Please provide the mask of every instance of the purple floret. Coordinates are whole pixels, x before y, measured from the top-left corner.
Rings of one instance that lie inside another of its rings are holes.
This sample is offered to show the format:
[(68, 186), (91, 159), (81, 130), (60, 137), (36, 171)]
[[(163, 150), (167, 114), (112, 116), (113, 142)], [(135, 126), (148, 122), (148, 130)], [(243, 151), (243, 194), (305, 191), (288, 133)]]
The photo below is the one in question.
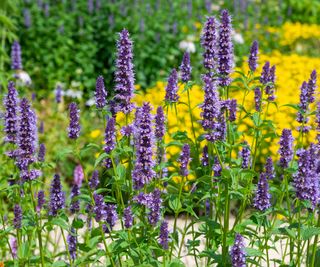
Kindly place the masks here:
[(160, 226), (159, 240), (159, 244), (161, 245), (164, 250), (167, 250), (169, 246), (168, 244), (169, 242), (169, 236), (168, 223), (167, 221), (163, 221)]
[(244, 249), (245, 248), (244, 245), (243, 237), (239, 234), (237, 232), (235, 239), (234, 244), (231, 249), (230, 253), (232, 265), (234, 267), (246, 267), (246, 253)]
[(62, 192), (62, 187), (60, 179), (60, 176), (57, 174), (55, 174), (51, 184), (50, 191), (49, 210), (49, 215), (52, 216), (57, 216), (58, 212), (65, 207), (65, 195), (63, 191)]
[(227, 10), (222, 10), (221, 15), (221, 22), (219, 28), (218, 52), (218, 63), (219, 85), (222, 86), (228, 86), (231, 82), (230, 74), (231, 74), (234, 64), (233, 46), (232, 41), (232, 35), (231, 37), (232, 30), (231, 17)]
[(266, 173), (261, 173), (254, 199), (254, 201), (253, 206), (257, 209), (261, 211), (264, 211), (270, 207), (271, 207), (271, 203), (270, 202), (271, 196), (269, 192), (269, 187)]
[(19, 42), (18, 41), (14, 41), (11, 48), (11, 68), (14, 70), (22, 70), (23, 66), (22, 68), (21, 49)]
[(182, 62), (180, 66), (180, 74), (182, 82), (186, 83), (190, 80), (191, 76), (191, 72), (192, 68), (190, 62), (190, 54), (187, 52), (185, 52), (183, 56)]
[(157, 108), (157, 112), (155, 118), (155, 136), (158, 141), (162, 140), (165, 134), (165, 119), (164, 112), (162, 106), (160, 106)]
[(217, 44), (216, 37), (216, 31), (217, 23), (215, 18), (213, 17), (208, 17), (203, 30), (201, 37), (201, 44), (203, 48), (204, 52), (203, 53), (203, 64), (205, 68), (211, 71), (214, 71), (216, 67), (216, 61), (215, 63), (216, 55), (216, 48)]
[(283, 129), (279, 142), (280, 146), (278, 153), (280, 154), (280, 160), (279, 162), (281, 167), (284, 168), (288, 168), (289, 164), (289, 163), (293, 158), (293, 143), (294, 139), (292, 135), (292, 133), (290, 129)]
[(96, 107), (101, 109), (102, 107), (103, 109), (106, 104), (106, 100), (107, 94), (105, 88), (103, 76), (98, 76), (98, 77), (96, 81), (96, 86), (95, 97)]
[(133, 218), (131, 206), (129, 206), (124, 209), (123, 219), (124, 221), (124, 225), (127, 229), (132, 227), (133, 223)]
[(5, 142), (13, 143), (14, 145), (17, 141), (18, 129), (18, 107), (19, 103), (18, 94), (15, 88), (14, 82), (10, 81), (9, 80), (8, 87), (8, 93), (4, 98), (4, 105), (5, 109), (4, 120), (4, 131), (6, 135), (5, 139)]
[(259, 46), (257, 41), (255, 40), (252, 44), (251, 48), (250, 49), (250, 54), (249, 56), (248, 63), (250, 70), (254, 72), (257, 68), (258, 64), (257, 65), (258, 57), (258, 50)]
[(174, 103), (179, 101), (178, 88), (178, 75), (176, 69), (173, 69), (170, 74), (166, 88), (165, 102)]
[(179, 160), (180, 164), (180, 174), (183, 176), (188, 176), (189, 173), (188, 168), (189, 163), (191, 159), (190, 156), (190, 146), (188, 144), (184, 144)]
[(17, 204), (14, 207), (14, 215), (13, 224), (15, 229), (21, 229), (22, 225), (22, 220), (23, 216), (21, 206)]
[(126, 114), (130, 113), (133, 109), (133, 105), (131, 102), (134, 92), (134, 80), (133, 63), (132, 42), (130, 38), (129, 32), (124, 28), (119, 35), (119, 39), (117, 42), (117, 57), (116, 61), (115, 84), (115, 92), (116, 94), (114, 98), (117, 104), (116, 111), (121, 111)]
[(155, 172), (153, 169), (155, 165), (155, 161), (153, 157), (154, 141), (155, 141), (153, 129), (153, 119), (151, 113), (152, 108), (149, 103), (144, 103), (137, 113), (136, 122), (135, 120), (136, 130), (135, 136), (136, 142), (136, 161), (132, 173), (133, 185), (134, 189), (141, 189), (144, 185), (149, 183), (155, 176)]
[(69, 105), (69, 109), (70, 123), (68, 129), (68, 135), (70, 139), (76, 139), (79, 137), (81, 128), (80, 125), (79, 121), (80, 117), (80, 111), (77, 106), (77, 104), (73, 102)]

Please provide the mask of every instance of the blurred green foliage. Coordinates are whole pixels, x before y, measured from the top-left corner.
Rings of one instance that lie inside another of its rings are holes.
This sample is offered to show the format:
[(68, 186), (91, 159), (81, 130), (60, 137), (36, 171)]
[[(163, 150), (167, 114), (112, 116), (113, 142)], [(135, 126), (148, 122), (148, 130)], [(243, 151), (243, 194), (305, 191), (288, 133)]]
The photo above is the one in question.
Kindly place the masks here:
[[(14, 31), (22, 46), (24, 68), (32, 78), (34, 86), (39, 95), (46, 94), (46, 90), (52, 90), (58, 81), (64, 83), (67, 89), (74, 80), (79, 84), (78, 89), (88, 92), (92, 92), (96, 77), (101, 74), (106, 78), (108, 89), (112, 90), (117, 33), (125, 27), (129, 30), (134, 41), (134, 58), (136, 77), (136, 82), (144, 88), (154, 84), (157, 80), (166, 78), (171, 68), (179, 66), (183, 52), (179, 44), (183, 41), (191, 42), (196, 50), (200, 51), (199, 37), (201, 30), (201, 25), (208, 14), (217, 16), (222, 8), (228, 8), (233, 15), (235, 29), (245, 40), (246, 45), (239, 43), (235, 44), (236, 53), (240, 58), (248, 53), (248, 46), (260, 34), (253, 30), (255, 23), (274, 26), (280, 25), (285, 21), (298, 21), (306, 23), (318, 23), (320, 19), (320, 2), (316, 0), (240, 0), (228, 1), (178, 0), (174, 1), (162, 0), (133, 0), (129, 1), (121, 0), (114, 1), (91, 0), (17, 0), (13, 1), (3, 0), (1, 4), (0, 23), (6, 24), (6, 35), (1, 34), (3, 45), (1, 49), (1, 65), (6, 64), (4, 70), (10, 70), (10, 64), (8, 56), (10, 52), (10, 45), (15, 37)], [(201, 72), (201, 53), (196, 53), (191, 56), (195, 77)], [(267, 47), (262, 47), (266, 51), (277, 49), (277, 42), (267, 42)]]

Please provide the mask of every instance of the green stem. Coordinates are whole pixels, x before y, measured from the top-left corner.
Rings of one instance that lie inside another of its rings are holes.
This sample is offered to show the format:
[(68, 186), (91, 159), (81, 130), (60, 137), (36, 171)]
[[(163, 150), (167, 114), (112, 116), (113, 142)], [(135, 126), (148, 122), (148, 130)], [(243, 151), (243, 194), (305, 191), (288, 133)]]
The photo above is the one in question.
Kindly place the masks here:
[(300, 267), (301, 265), (301, 259), (300, 261), (301, 255), (301, 246), (300, 248), (301, 244), (300, 245), (301, 241), (301, 210), (301, 204), (299, 200), (298, 201), (298, 222), (297, 245), (297, 266)]
[(227, 182), (225, 184), (225, 190), (224, 194), (225, 200), (225, 205), (224, 220), (223, 239), (222, 250), (222, 254), (223, 266), (226, 266), (226, 263), (228, 251), (227, 240), (227, 236), (229, 229), (229, 210), (230, 206), (229, 197), (229, 186)]
[(269, 262), (269, 256), (268, 243), (267, 230), (266, 226), (267, 222), (267, 215), (265, 218), (264, 228), (264, 232), (265, 244), (266, 253), (267, 267), (271, 266), (269, 264), (270, 260)]
[[(318, 239), (319, 235), (316, 235), (314, 239), (313, 247), (312, 252), (311, 265), (309, 266), (314, 267), (317, 248)], [(318, 211), (318, 214), (317, 227), (320, 227), (320, 215)]]
[(60, 228), (63, 239), (65, 247), (65, 249), (67, 253), (67, 257), (69, 261), (71, 267), (73, 265), (72, 262), (68, 247), (67, 242), (65, 237), (64, 232), (61, 226)]
[(41, 223), (39, 223), (39, 219), (38, 214), (36, 208), (36, 203), (34, 198), (34, 194), (32, 188), (31, 182), (30, 181), (29, 186), (30, 192), (32, 200), (34, 210), (35, 214), (37, 229), (37, 234), (39, 243), (39, 247), (40, 253), (41, 263), (42, 267), (44, 267), (45, 266), (43, 250), (42, 240), (41, 231)]
[[(174, 235), (176, 232), (177, 224), (177, 220), (179, 213), (179, 211), (175, 211), (174, 225), (173, 230)], [(181, 193), (182, 195), (183, 179), (185, 177), (182, 177), (182, 182), (181, 180), (180, 185), (178, 199), (178, 203), (180, 203)], [(171, 260), (173, 252), (174, 244), (174, 242), (171, 243), (171, 248), (170, 253), (169, 260)]]

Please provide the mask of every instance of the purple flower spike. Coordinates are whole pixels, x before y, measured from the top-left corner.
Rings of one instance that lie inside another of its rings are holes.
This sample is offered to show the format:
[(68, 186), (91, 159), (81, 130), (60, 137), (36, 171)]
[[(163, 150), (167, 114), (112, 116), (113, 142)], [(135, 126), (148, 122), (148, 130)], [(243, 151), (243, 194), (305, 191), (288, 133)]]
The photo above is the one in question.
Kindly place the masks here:
[(40, 190), (37, 195), (37, 206), (36, 208), (37, 212), (40, 212), (43, 207), (45, 203), (45, 195), (43, 190)]
[(165, 119), (164, 112), (162, 106), (160, 106), (157, 108), (157, 112), (155, 118), (155, 136), (157, 140), (158, 141), (162, 140), (165, 134)]
[(105, 131), (105, 142), (104, 151), (109, 154), (115, 147), (115, 119), (113, 118), (109, 118), (107, 122), (107, 123)]
[(161, 191), (157, 188), (153, 191), (152, 196), (152, 198), (149, 204), (149, 207), (150, 211), (148, 215), (148, 219), (150, 224), (154, 226), (157, 224), (160, 219), (161, 213), (161, 204), (162, 206)]
[(275, 177), (274, 173), (274, 169), (273, 162), (271, 157), (268, 157), (266, 161), (265, 168), (265, 172), (268, 180), (269, 179), (273, 179)]
[(231, 249), (230, 253), (232, 265), (234, 267), (246, 267), (246, 254), (244, 248), (244, 244), (243, 237), (239, 234), (237, 232), (235, 239), (234, 244)]
[(39, 146), (38, 159), (39, 162), (43, 162), (45, 161), (46, 149), (45, 144), (41, 143)]
[[(104, 151), (108, 154), (110, 154), (115, 147), (116, 146), (115, 139), (116, 132), (115, 131), (115, 120), (112, 116), (108, 121), (106, 126), (105, 133), (105, 142)], [(111, 158), (106, 158), (104, 162), (106, 168), (108, 168), (108, 169), (112, 167), (112, 162)]]
[(15, 229), (21, 229), (22, 225), (22, 220), (23, 216), (21, 206), (17, 204), (14, 207), (14, 215), (13, 224)]
[(95, 93), (96, 107), (99, 109), (104, 108), (104, 107), (106, 104), (106, 100), (107, 94), (105, 88), (103, 76), (98, 76), (97, 80), (96, 81), (96, 89)]
[(229, 118), (228, 118), (230, 122), (232, 122), (236, 120), (237, 103), (237, 100), (235, 99), (231, 99), (229, 102), (229, 108), (228, 106), (229, 112)]
[(115, 86), (115, 90), (116, 94), (114, 98), (117, 103), (117, 111), (121, 111), (126, 114), (130, 113), (133, 109), (133, 105), (131, 101), (134, 91), (134, 78), (133, 65), (132, 61), (133, 59), (132, 46), (132, 42), (130, 39), (129, 32), (124, 28), (119, 35), (119, 39), (117, 43), (117, 57), (116, 64), (115, 81), (116, 85)]
[(317, 135), (318, 145), (320, 142), (320, 102), (317, 102), (316, 115), (316, 121), (315, 119), (316, 125)]
[(268, 95), (268, 99), (269, 101), (273, 101), (275, 100), (274, 91), (275, 76), (275, 72), (276, 68), (274, 64), (269, 70), (268, 79), (268, 83), (270, 83), (265, 89), (266, 95)]
[(190, 54), (187, 52), (185, 52), (183, 56), (182, 62), (180, 67), (181, 77), (182, 82), (186, 83), (190, 80), (191, 76), (191, 72), (192, 68), (190, 62)]
[(260, 82), (265, 85), (266, 84), (268, 83), (268, 80), (270, 68), (270, 62), (267, 61), (264, 65), (262, 69), (262, 72), (260, 78)]
[(107, 223), (107, 227), (106, 232), (111, 231), (114, 226), (115, 226), (116, 222), (118, 219), (118, 217), (116, 209), (116, 205), (112, 204), (106, 204), (106, 213), (105, 222)]
[(91, 178), (89, 182), (89, 186), (91, 190), (95, 190), (98, 187), (99, 183), (99, 174), (98, 170), (95, 170), (93, 173)]
[(57, 85), (55, 92), (55, 95), (56, 103), (61, 103), (62, 97), (62, 89), (61, 85)]
[(293, 180), (293, 185), (295, 189), (297, 197), (301, 200), (308, 200), (311, 202), (313, 209), (316, 207), (319, 202), (319, 188), (318, 175), (316, 171), (316, 164), (313, 163), (316, 161), (316, 155), (312, 144), (308, 150), (301, 149), (303, 150), (298, 150), (297, 155), (299, 156), (298, 163), (298, 172), (294, 175)]
[(244, 169), (250, 168), (251, 166), (251, 154), (249, 146), (247, 142), (245, 142), (243, 147), (241, 151), (240, 152), (240, 156), (242, 159), (242, 163), (241, 167)]
[(163, 221), (160, 226), (159, 243), (165, 251), (166, 250), (167, 250), (169, 246), (168, 244), (169, 242), (169, 236), (168, 223), (167, 221)]
[(262, 97), (262, 93), (260, 88), (258, 87), (256, 87), (254, 91), (254, 97), (255, 105), (255, 109), (258, 113), (259, 112), (261, 111)]
[(264, 211), (271, 207), (271, 203), (270, 202), (271, 196), (269, 192), (269, 187), (266, 173), (261, 173), (257, 188), (257, 190), (254, 198), (254, 202), (253, 206), (260, 211)]
[(190, 146), (188, 144), (184, 144), (179, 160), (180, 164), (180, 174), (185, 177), (188, 176), (189, 172), (188, 169), (188, 165), (191, 159), (190, 156)]
[(201, 160), (202, 164), (203, 167), (204, 165), (204, 167), (209, 165), (209, 158), (208, 147), (206, 144), (203, 148), (202, 156)]
[(18, 251), (17, 239), (13, 237), (13, 238), (10, 239), (10, 244), (12, 252), (12, 255), (14, 259), (17, 258), (17, 249)]
[(309, 103), (309, 98), (308, 93), (309, 95), (308, 88), (309, 90), (308, 85), (305, 81), (302, 84), (300, 94), (300, 100), (299, 107), (301, 111), (298, 112), (296, 121), (297, 120), (300, 123), (307, 123), (308, 121), (308, 117), (307, 119), (304, 115), (307, 111)]
[(204, 50), (203, 55), (203, 64), (205, 68), (211, 71), (214, 71), (216, 67), (215, 61), (216, 53), (216, 31), (217, 23), (215, 18), (213, 17), (208, 17), (203, 30), (201, 38), (201, 44)]
[(25, 9), (23, 10), (24, 20), (24, 24), (27, 29), (31, 27), (32, 23), (31, 21), (31, 17), (30, 10), (29, 9)]
[(72, 187), (71, 192), (71, 198), (70, 211), (73, 215), (74, 214), (80, 211), (80, 203), (79, 199), (74, 199), (80, 195), (80, 187), (76, 184), (75, 183)]
[(283, 129), (282, 134), (279, 141), (280, 147), (278, 152), (280, 155), (280, 166), (283, 168), (288, 168), (289, 164), (289, 163), (293, 158), (293, 143), (294, 139), (292, 135), (292, 133), (290, 129)]
[(313, 70), (310, 76), (310, 78), (308, 82), (308, 99), (309, 103), (313, 103), (315, 100), (314, 94), (316, 90), (317, 86), (316, 84), (317, 82), (317, 74), (316, 70)]
[(68, 236), (67, 237), (68, 248), (70, 255), (71, 259), (74, 260), (76, 259), (77, 243), (77, 237), (76, 232), (74, 228), (71, 228), (71, 230)]
[(95, 205), (93, 209), (93, 213), (95, 214), (95, 219), (98, 223), (99, 222), (102, 220), (106, 217), (106, 204), (105, 204), (103, 196), (99, 194), (94, 193), (93, 197), (94, 199)]
[(22, 70), (23, 66), (22, 65), (21, 53), (21, 49), (20, 45), (18, 41), (14, 41), (14, 42), (11, 48), (11, 68), (14, 70)]
[(232, 30), (231, 17), (227, 10), (222, 10), (221, 15), (221, 21), (219, 29), (218, 53), (218, 62), (219, 84), (221, 86), (228, 86), (231, 82), (230, 74), (231, 74), (234, 63), (233, 60), (234, 60), (232, 39), (231, 34)]
[(81, 187), (84, 177), (84, 172), (82, 167), (80, 164), (76, 166), (74, 170), (74, 179), (73, 183), (79, 187)]
[(258, 42), (255, 40), (252, 44), (252, 45), (250, 49), (250, 56), (249, 54), (248, 64), (251, 71), (253, 72), (257, 69), (258, 63), (257, 65), (258, 57)]
[(5, 112), (4, 119), (4, 131), (6, 135), (5, 140), (5, 142), (14, 143), (12, 144), (16, 143), (17, 139), (18, 129), (18, 104), (19, 100), (18, 98), (18, 94), (14, 86), (14, 82), (10, 81), (8, 84), (8, 94), (5, 96), (4, 101)]
[(78, 108), (76, 103), (72, 102), (69, 106), (69, 110), (70, 122), (68, 129), (68, 135), (70, 139), (76, 139), (79, 137), (81, 128), (79, 123), (80, 115), (80, 111)]
[(214, 177), (220, 177), (220, 175), (221, 177), (222, 167), (219, 161), (217, 156), (215, 156), (214, 159), (214, 163), (212, 167), (212, 169), (214, 172)]
[(43, 134), (44, 132), (44, 123), (42, 120), (39, 127), (39, 133)]
[(39, 170), (29, 170), (29, 165), (36, 161), (35, 152), (38, 144), (37, 127), (37, 120), (35, 112), (31, 108), (29, 101), (25, 98), (23, 98), (20, 103), (20, 116), (18, 136), (18, 150), (14, 153), (16, 153), (16, 164), (20, 170), (20, 176), (23, 181), (27, 181), (35, 179), (42, 174)]
[(60, 176), (57, 174), (55, 174), (51, 184), (50, 191), (49, 211), (49, 215), (54, 217), (58, 215), (59, 210), (63, 209), (65, 204), (65, 195), (63, 191), (62, 192), (62, 187), (60, 179)]
[(149, 103), (144, 103), (143, 105), (136, 114), (135, 125), (136, 123), (136, 160), (134, 168), (132, 172), (133, 185), (134, 189), (141, 189), (144, 185), (149, 183), (155, 176), (155, 172), (153, 169), (155, 165), (155, 162), (153, 158), (154, 140), (154, 136), (152, 119), (151, 111), (152, 109)]
[(168, 79), (168, 82), (166, 87), (166, 91), (165, 100), (167, 102), (174, 103), (179, 101), (178, 88), (178, 75), (176, 69), (173, 69)]
[(120, 130), (121, 134), (126, 137), (130, 137), (132, 135), (133, 131), (133, 126), (131, 125), (127, 125), (123, 126)]
[(204, 101), (202, 105), (201, 106), (202, 110), (201, 114), (202, 120), (201, 122), (204, 129), (210, 131), (214, 129), (215, 120), (218, 119), (221, 111), (221, 104), (220, 102), (218, 90), (217, 90), (215, 81), (213, 80), (211, 76), (207, 74), (208, 75), (203, 75), (202, 77), (204, 84)]
[(123, 217), (124, 221), (124, 225), (127, 229), (132, 227), (133, 223), (133, 218), (131, 206), (129, 206), (125, 208), (124, 211)]

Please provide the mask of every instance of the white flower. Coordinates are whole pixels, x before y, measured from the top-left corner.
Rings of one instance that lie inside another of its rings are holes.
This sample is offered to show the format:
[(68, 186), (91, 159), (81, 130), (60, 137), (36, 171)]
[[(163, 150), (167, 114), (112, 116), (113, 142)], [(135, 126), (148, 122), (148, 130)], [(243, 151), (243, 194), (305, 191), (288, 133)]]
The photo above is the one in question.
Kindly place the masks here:
[(244, 40), (242, 35), (239, 33), (233, 31), (232, 33), (234, 41), (237, 43), (242, 44), (244, 44)]
[(89, 106), (89, 107), (94, 105), (95, 103), (95, 99), (93, 98), (89, 99), (88, 99), (85, 104), (87, 105), (85, 106)]
[(76, 81), (72, 81), (71, 83), (71, 87), (73, 88), (76, 87), (80, 87), (81, 85), (81, 83)]
[(179, 47), (180, 49), (190, 53), (195, 53), (196, 49), (195, 44), (193, 42), (185, 40), (184, 40), (179, 43)]
[(83, 95), (82, 91), (70, 89), (68, 89), (65, 93), (66, 96), (73, 98), (81, 99), (82, 97), (82, 93)]
[(22, 70), (18, 70), (14, 75), (15, 78), (19, 80), (22, 84), (22, 85), (29, 86), (32, 84), (32, 81), (28, 73)]

